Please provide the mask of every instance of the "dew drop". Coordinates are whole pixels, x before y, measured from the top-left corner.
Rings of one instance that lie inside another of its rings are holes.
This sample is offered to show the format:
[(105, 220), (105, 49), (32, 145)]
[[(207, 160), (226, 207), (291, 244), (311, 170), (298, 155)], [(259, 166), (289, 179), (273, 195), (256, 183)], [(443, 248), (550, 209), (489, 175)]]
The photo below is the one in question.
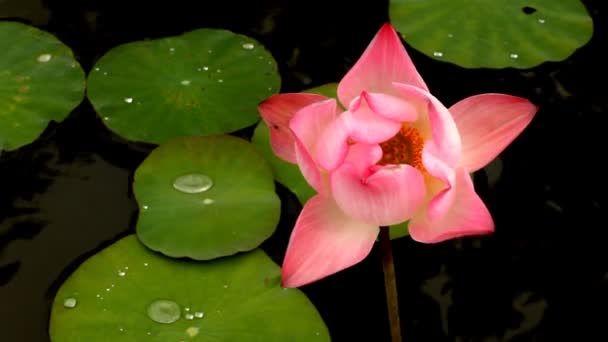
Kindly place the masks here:
[(52, 57), (52, 55), (47, 53), (46, 54), (42, 54), (37, 57), (37, 61), (41, 63), (45, 63), (50, 61)]
[(146, 267), (150, 264), (147, 263), (142, 264), (145, 266), (143, 267)]
[(443, 52), (438, 51), (434, 51), (433, 54), (433, 56), (438, 57), (443, 57)]
[(142, 209), (145, 210), (149, 209), (149, 206), (145, 205), (144, 206), (143, 204)]
[(124, 332), (124, 330), (121, 326), (119, 329), (120, 332)]
[(118, 271), (118, 276), (123, 277), (126, 275), (126, 272), (121, 270), (122, 271)]
[(77, 300), (74, 298), (68, 298), (66, 299), (65, 299), (63, 304), (65, 308), (67, 308), (71, 309), (77, 306)]
[(453, 38), (454, 36), (452, 33), (448, 33), (447, 37), (449, 38)]
[(538, 21), (540, 24), (544, 24), (545, 23), (545, 19), (539, 18)]
[(250, 50), (254, 49), (254, 44), (250, 43), (246, 43), (242, 45), (243, 48), (247, 50)]
[(225, 289), (227, 289), (229, 287), (228, 284), (224, 284), (223, 287)]
[(218, 79), (218, 83), (223, 83), (223, 79)]
[(216, 71), (217, 73), (221, 73), (222, 71), (222, 70), (218, 68)]
[(190, 193), (190, 194), (203, 192), (209, 190), (213, 186), (213, 182), (211, 178), (206, 175), (202, 174), (194, 173), (190, 173), (192, 174), (187, 174), (177, 177), (174, 182), (173, 185), (176, 190), (186, 193)]
[(170, 324), (176, 322), (180, 318), (181, 314), (180, 306), (175, 302), (170, 300), (160, 299), (152, 302), (148, 307), (147, 313), (150, 319), (158, 323), (166, 324)]
[(104, 117), (103, 118), (104, 121), (109, 121), (110, 119), (111, 118), (106, 116)]
[(133, 98), (129, 97), (125, 97), (127, 98), (124, 98), (124, 102), (126, 103), (130, 103), (129, 104), (133, 102)]
[(185, 319), (189, 320), (193, 320), (194, 319), (194, 315), (190, 313), (186, 313), (188, 314), (185, 314)]
[(190, 307), (186, 307), (185, 306), (184, 311), (189, 312), (190, 311)]
[(519, 56), (519, 55), (515, 53), (512, 53), (508, 56), (513, 59), (517, 59)]
[(209, 69), (209, 67), (205, 66), (204, 65), (203, 70), (208, 71)]
[(200, 328), (196, 327), (190, 327), (186, 329), (186, 332), (190, 338), (192, 338), (196, 336), (199, 332)]
[(214, 202), (214, 200), (210, 198), (207, 198), (203, 199), (203, 204), (208, 205), (213, 204)]
[(194, 315), (196, 318), (200, 318), (199, 319), (204, 317), (204, 313), (202, 312), (195, 312)]
[(169, 48), (170, 55), (171, 54), (175, 53), (175, 48), (171, 47), (172, 48)]
[(100, 71), (100, 68), (99, 67), (95, 67), (94, 69), (96, 72)]
[(187, 86), (191, 84), (191, 81), (189, 80), (182, 80), (180, 83), (185, 86)]

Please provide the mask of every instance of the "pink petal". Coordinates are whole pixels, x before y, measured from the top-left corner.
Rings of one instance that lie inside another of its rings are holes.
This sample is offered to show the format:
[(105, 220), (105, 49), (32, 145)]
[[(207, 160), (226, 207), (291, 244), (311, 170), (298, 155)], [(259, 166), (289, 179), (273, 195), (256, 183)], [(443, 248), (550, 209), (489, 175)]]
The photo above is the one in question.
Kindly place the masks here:
[(314, 162), (326, 169), (330, 170), (342, 161), (346, 155), (347, 151), (347, 144), (348, 132), (346, 128), (336, 123), (336, 118), (338, 114), (338, 109), (336, 100), (331, 99), (315, 103), (303, 108), (295, 114), (290, 123), (290, 127), (293, 132), (300, 140)]
[(537, 110), (536, 106), (524, 98), (501, 94), (481, 94), (464, 99), (454, 105), (450, 109), (462, 139), (462, 155), (460, 165), (469, 171), (473, 172), (483, 167), (495, 158), (528, 126)]
[(340, 82), (338, 88), (338, 96), (342, 104), (346, 106), (363, 91), (391, 94), (395, 92), (391, 84), (395, 82), (405, 83), (428, 90), (426, 85), (416, 69), (405, 49), (398, 35), (390, 24), (385, 23), (368, 46), (360, 58)]
[(386, 118), (373, 111), (368, 104), (365, 96), (361, 96), (352, 101), (348, 111), (342, 114), (340, 119), (344, 121), (351, 138), (358, 142), (373, 144), (381, 143), (393, 137), (398, 132), (402, 125), (399, 121)]
[(296, 223), (290, 239), (282, 269), (282, 286), (287, 287), (298, 287), (313, 282), (349, 267), (359, 262), (368, 255), (377, 237), (379, 230), (378, 226), (363, 223), (346, 216), (335, 204), (331, 198), (316, 195), (305, 204)]
[(435, 243), (444, 241), (448, 239), (472, 235), (487, 234), (494, 231), (494, 225), (490, 214), (482, 201), (475, 192), (471, 178), (465, 169), (461, 168), (455, 171), (449, 188), (438, 193), (428, 204), (427, 210), (416, 216), (409, 223), (409, 233), (415, 241), (426, 243)]
[(270, 140), (273, 151), (277, 156), (284, 160), (292, 163), (296, 162), (293, 139), (292, 134), (288, 127), (288, 123), (296, 112), (300, 109), (312, 103), (327, 99), (326, 97), (316, 94), (294, 93), (286, 93), (271, 96), (257, 107), (264, 121), (270, 129)]
[(365, 180), (360, 177), (355, 166), (345, 163), (331, 174), (330, 182), (332, 193), (337, 204), (347, 215), (364, 222), (381, 226), (386, 226), (399, 223), (410, 219), (424, 199), (426, 192), (423, 174), (410, 165), (403, 165), (381, 168)]
[(364, 98), (367, 104), (372, 111), (385, 118), (394, 120), (400, 122), (409, 122), (417, 120), (418, 114), (417, 109), (401, 98), (385, 94), (377, 93), (370, 93), (363, 91), (360, 97)]
[(317, 192), (322, 193), (326, 193), (328, 189), (323, 186), (323, 182), (321, 174), (319, 167), (313, 159), (307, 149), (297, 136), (294, 135), (295, 148), (296, 156), (296, 161), (299, 168), (302, 174), (305, 179)]
[[(405, 99), (409, 98), (414, 102), (427, 101), (428, 123), (430, 125), (431, 137), (436, 146), (435, 155), (449, 166), (453, 168), (458, 166), (461, 155), (461, 142), (459, 132), (450, 111), (438, 100), (431, 94), (424, 90), (407, 84), (395, 83), (394, 85)], [(419, 118), (423, 122), (424, 118)], [(423, 126), (428, 125), (425, 122)], [(420, 113), (421, 117), (424, 115)]]
[(350, 146), (349, 145), (348, 153), (345, 159), (345, 163), (348, 163), (354, 166), (359, 177), (363, 179), (368, 177), (372, 172), (372, 168), (382, 157), (383, 152), (381, 146), (374, 144), (368, 144), (356, 143)]

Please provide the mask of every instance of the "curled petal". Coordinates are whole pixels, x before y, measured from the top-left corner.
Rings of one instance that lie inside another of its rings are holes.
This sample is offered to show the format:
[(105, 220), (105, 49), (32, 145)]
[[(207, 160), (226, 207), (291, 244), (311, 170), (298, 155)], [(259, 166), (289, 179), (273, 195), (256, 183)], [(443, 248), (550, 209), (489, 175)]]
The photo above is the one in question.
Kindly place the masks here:
[(450, 108), (462, 140), (462, 155), (460, 165), (469, 171), (473, 172), (483, 167), (495, 158), (528, 126), (537, 110), (536, 106), (525, 99), (513, 96), (500, 94), (481, 94), (464, 99), (454, 105)]
[(368, 104), (365, 96), (360, 96), (351, 103), (349, 110), (343, 113), (340, 118), (348, 128), (347, 130), (351, 138), (358, 142), (373, 144), (380, 143), (389, 139), (395, 135), (401, 127), (401, 122), (384, 117), (373, 111)]
[(382, 157), (383, 152), (381, 146), (374, 144), (368, 144), (356, 143), (350, 146), (349, 145), (348, 153), (345, 159), (345, 163), (348, 163), (354, 166), (358, 175), (363, 179), (367, 178), (372, 172), (373, 167)]
[(356, 168), (351, 164), (345, 163), (331, 174), (330, 182), (332, 193), (337, 204), (347, 215), (367, 223), (383, 226), (395, 224), (410, 219), (418, 209), (424, 198), (426, 193), (423, 174), (409, 165), (403, 165), (381, 168), (366, 179), (362, 179), (359, 175)]
[(312, 103), (327, 99), (326, 97), (316, 94), (294, 93), (285, 93), (283, 94), (273, 95), (260, 104), (258, 108), (262, 118), (270, 129), (270, 140), (273, 151), (279, 158), (292, 163), (296, 162), (293, 138), (290, 130), (288, 126), (289, 122), (295, 113), (302, 108)]
[[(436, 146), (435, 152), (437, 157), (453, 169), (459, 165), (461, 154), (461, 142), (459, 132), (452, 116), (448, 109), (438, 100), (431, 94), (422, 89), (406, 84), (395, 83), (394, 85), (400, 92), (403, 98), (410, 98), (414, 102), (420, 103), (422, 101), (427, 101), (428, 122), (431, 134), (430, 139), (434, 141)], [(426, 118), (419, 118), (419, 121), (424, 121)]]
[(409, 122), (414, 121), (418, 118), (418, 113), (415, 107), (398, 97), (379, 93), (369, 93), (364, 90), (361, 95), (365, 100), (372, 111), (385, 118), (394, 120), (400, 122)]
[(395, 91), (391, 84), (397, 82), (409, 84), (427, 90), (429, 90), (419, 74), (404, 47), (398, 35), (390, 24), (385, 23), (370, 43), (360, 58), (340, 82), (338, 88), (338, 96), (342, 104), (347, 105), (364, 90), (371, 92), (393, 94)]
[(455, 171), (449, 187), (435, 195), (429, 203), (426, 209), (422, 211), (411, 220), (408, 228), (411, 236), (415, 241), (426, 243), (435, 243), (458, 237), (473, 235), (487, 234), (494, 231), (494, 225), (490, 214), (483, 202), (476, 193), (470, 176), (463, 167)]
[(342, 270), (359, 262), (368, 255), (377, 237), (379, 230), (378, 226), (363, 223), (346, 216), (335, 204), (331, 198), (315, 195), (304, 205), (291, 236), (282, 268), (282, 286), (287, 287), (298, 287), (315, 281)]

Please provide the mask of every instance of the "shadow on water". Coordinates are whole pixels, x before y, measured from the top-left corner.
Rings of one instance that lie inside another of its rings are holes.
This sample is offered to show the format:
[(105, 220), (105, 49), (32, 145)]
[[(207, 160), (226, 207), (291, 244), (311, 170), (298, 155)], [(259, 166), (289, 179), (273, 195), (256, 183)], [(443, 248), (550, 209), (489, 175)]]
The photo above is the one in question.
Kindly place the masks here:
[[(594, 85), (608, 78), (605, 46), (607, 20), (596, 1), (585, 1), (596, 23), (593, 40), (564, 62), (544, 64), (529, 70), (470, 70), (435, 61), (410, 48), (409, 53), (434, 94), (448, 105), (476, 93), (501, 92), (530, 98), (540, 109), (532, 124), (496, 161), (475, 175), (475, 187), (497, 222), (495, 235), (465, 238), (434, 245), (419, 244), (407, 238), (394, 241), (403, 331), (406, 341), (552, 341), (569, 338), (576, 341), (608, 341), (604, 326), (608, 311), (608, 254), (601, 209), (606, 207), (602, 172), (605, 118), (608, 108), (604, 87)], [(63, 123), (52, 123), (37, 142), (0, 156), (0, 288), (2, 339), (17, 341), (48, 341), (47, 327), (50, 304), (59, 285), (83, 260), (133, 230), (138, 210), (131, 189), (133, 172), (154, 146), (125, 141), (106, 130), (86, 99)], [(206, 11), (197, 10), (192, 2), (176, 1), (141, 6), (120, 1), (89, 2), (49, 0), (45, 2), (0, 1), (0, 17), (16, 17), (52, 32), (72, 48), (86, 72), (104, 52), (121, 43), (176, 34), (199, 27), (227, 28), (256, 38), (270, 50), (279, 63), (283, 91), (296, 91), (341, 79), (386, 17), (386, 0), (362, 8), (345, 1), (272, 1), (244, 2), (237, 12), (229, 1), (205, 2)], [(368, 258), (356, 266), (303, 288), (325, 319), (334, 341), (388, 341), (388, 332), (380, 257), (376, 247)], [(301, 206), (289, 191), (277, 184), (283, 211), (277, 232), (261, 246), (280, 264), (291, 229)], [(24, 8), (44, 11), (28, 17)], [(244, 129), (236, 135), (247, 137), (252, 133)]]

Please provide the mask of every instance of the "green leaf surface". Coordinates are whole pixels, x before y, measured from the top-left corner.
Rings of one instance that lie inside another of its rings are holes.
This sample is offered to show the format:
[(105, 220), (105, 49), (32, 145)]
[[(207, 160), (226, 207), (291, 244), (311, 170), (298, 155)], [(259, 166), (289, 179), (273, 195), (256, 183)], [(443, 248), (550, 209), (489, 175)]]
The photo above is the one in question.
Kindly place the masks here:
[(429, 56), (438, 60), (450, 62), (466, 68), (503, 68), (507, 67), (530, 68), (547, 61), (562, 61), (571, 55), (575, 50), (588, 42), (593, 32), (593, 22), (580, 0), (485, 0), (472, 2), (468, 0), (390, 0), (389, 14), (391, 22), (409, 44)]
[(269, 52), (259, 43), (250, 37), (218, 29), (199, 29), (177, 36), (125, 44), (108, 51), (97, 63), (89, 76), (88, 96), (107, 126), (116, 133), (128, 139), (153, 143), (160, 143), (177, 136), (216, 134), (231, 132), (253, 124), (258, 120), (257, 104), (280, 89), (280, 79), (276, 63)]
[(284, 289), (279, 286), (280, 269), (263, 251), (259, 250), (207, 262), (197, 262), (172, 259), (161, 256), (145, 248), (132, 234), (126, 237), (88, 259), (63, 283), (55, 297), (50, 318), (50, 338), (54, 342), (187, 341), (253, 341), (329, 341), (329, 334), (321, 318), (314, 307), (301, 291), (294, 289)]
[(76, 61), (70, 49), (51, 34), (34, 27), (15, 22), (0, 22), (0, 83), (0, 150), (12, 150), (32, 142), (44, 131), (50, 121), (61, 121), (83, 100), (85, 85), (84, 72)]
[(251, 141), (258, 149), (270, 164), (276, 180), (287, 188), (296, 195), (302, 205), (317, 193), (307, 182), (304, 178), (298, 166), (287, 162), (277, 157), (272, 150), (270, 143), (269, 127), (261, 120), (255, 130)]
[(140, 209), (136, 230), (139, 239), (151, 249), (173, 257), (188, 257), (200, 260), (206, 260), (254, 249), (274, 232), (280, 216), (280, 201), (275, 192), (272, 171), (268, 164), (252, 144), (242, 139), (226, 135), (175, 138), (156, 148), (136, 170), (133, 188)]

